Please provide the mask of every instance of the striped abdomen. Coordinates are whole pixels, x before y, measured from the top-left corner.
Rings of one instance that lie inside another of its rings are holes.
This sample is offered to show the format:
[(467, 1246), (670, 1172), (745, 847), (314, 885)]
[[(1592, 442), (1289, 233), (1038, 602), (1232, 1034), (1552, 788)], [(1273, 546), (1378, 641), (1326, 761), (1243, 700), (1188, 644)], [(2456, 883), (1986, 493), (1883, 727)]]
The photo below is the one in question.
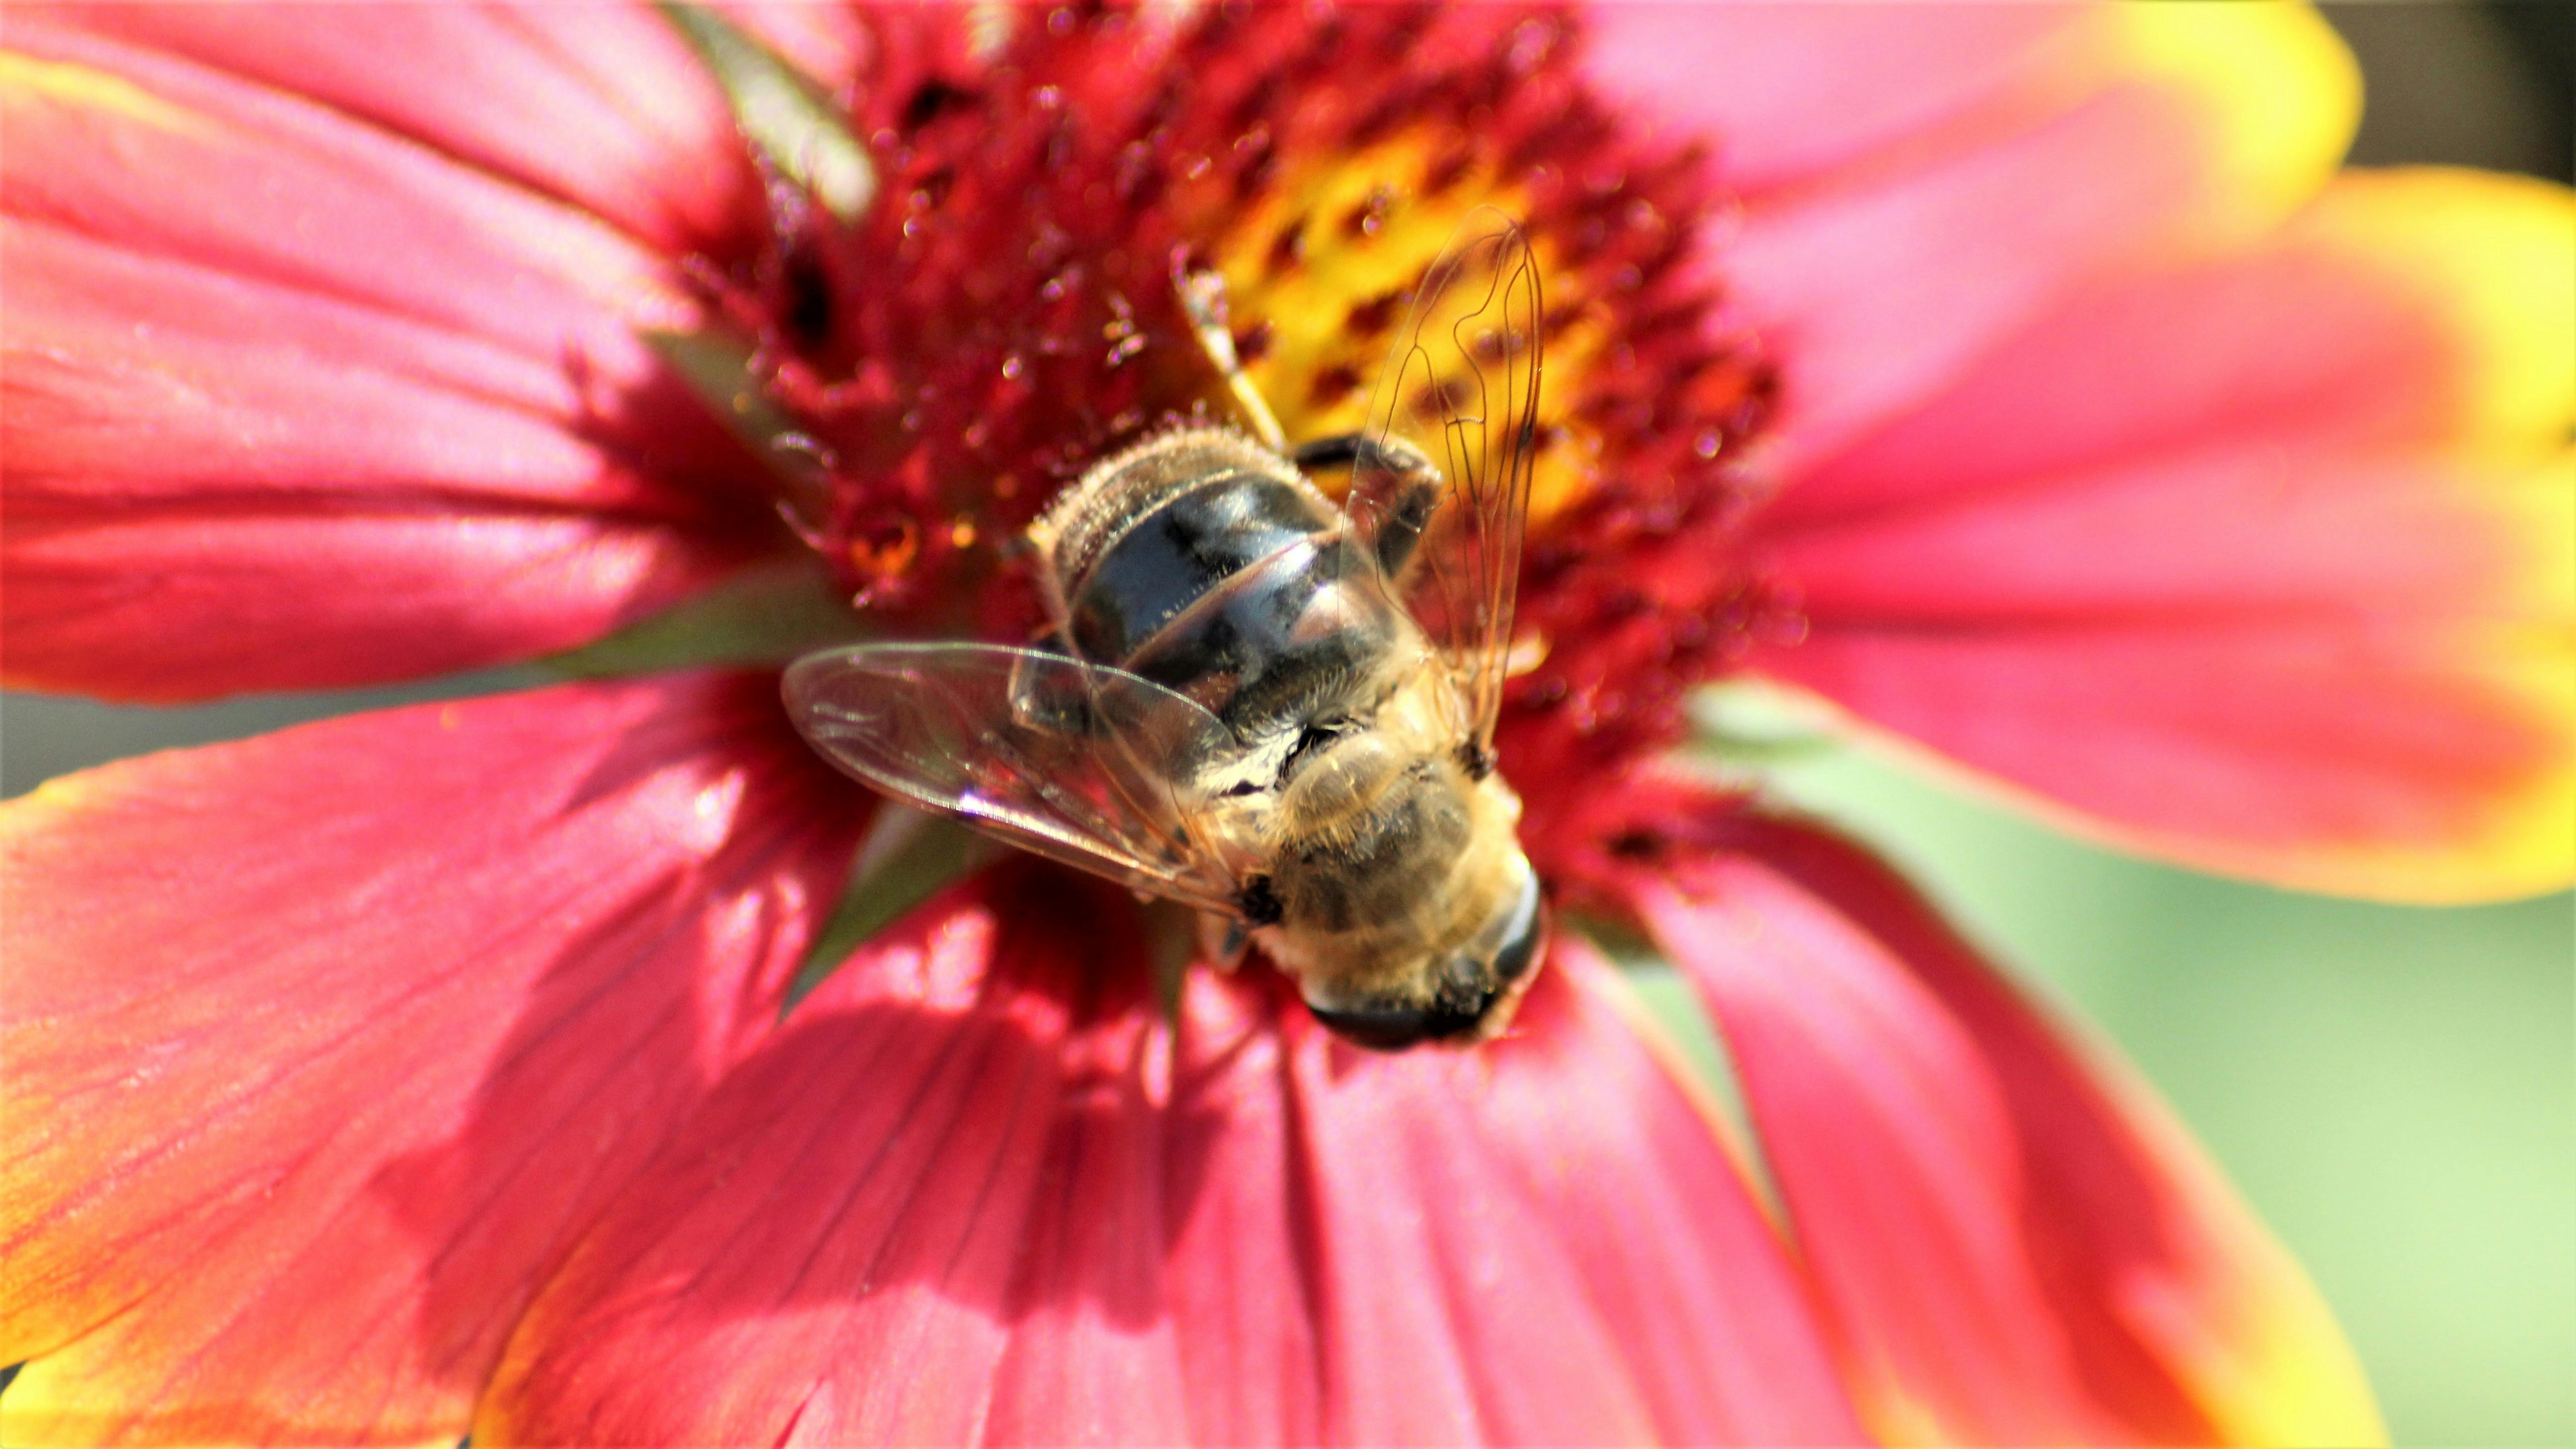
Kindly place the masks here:
[(1367, 703), (1390, 653), (1419, 640), (1412, 624), (1392, 604), (1372, 558), (1352, 537), (1340, 512), (1284, 459), (1235, 433), (1211, 429), (1171, 433), (1098, 465), (1037, 530), (1065, 611), (1066, 645), (1080, 658), (1119, 666), (1207, 706), (1246, 747), (1303, 731)]

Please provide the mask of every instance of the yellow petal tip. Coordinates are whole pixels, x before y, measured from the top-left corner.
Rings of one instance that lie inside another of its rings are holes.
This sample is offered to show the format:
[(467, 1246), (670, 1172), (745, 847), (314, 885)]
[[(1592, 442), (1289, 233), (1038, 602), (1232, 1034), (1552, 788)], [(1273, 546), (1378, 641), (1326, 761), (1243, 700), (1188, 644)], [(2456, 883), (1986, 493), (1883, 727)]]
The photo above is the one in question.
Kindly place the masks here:
[(2320, 197), (2298, 226), (2299, 232), (2381, 271), (2396, 285), (2421, 298), (2464, 353), (2459, 402), (2462, 433), (2486, 451), (2520, 452), (2560, 447), (2576, 425), (2576, 189), (2538, 179), (2460, 169), (2425, 167), (2346, 173)]
[(2227, 4), (2126, 4), (2107, 7), (2114, 68), (2181, 91), (2204, 119), (2209, 136), (2216, 193), (2238, 218), (2259, 224), (2279, 217), (2311, 195), (2334, 173), (2359, 124), (2362, 89), (2358, 63), (2330, 25), (2309, 5), (2277, 0), (2246, 0)]

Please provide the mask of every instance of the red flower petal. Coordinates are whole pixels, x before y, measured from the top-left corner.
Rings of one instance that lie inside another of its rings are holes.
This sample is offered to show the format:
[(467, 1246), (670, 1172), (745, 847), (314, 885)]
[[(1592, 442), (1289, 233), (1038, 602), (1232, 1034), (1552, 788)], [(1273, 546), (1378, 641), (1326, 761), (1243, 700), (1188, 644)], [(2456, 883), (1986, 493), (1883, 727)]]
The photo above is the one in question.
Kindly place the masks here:
[(0, 1360), (35, 1358), (0, 1401), (0, 1439), (16, 1444), (78, 1440), (372, 1442), (455, 1438), (541, 1268), (776, 1011), (779, 992), (847, 869), (850, 798), (785, 728), (767, 676), (580, 686), (335, 720), (236, 745), (149, 757), (58, 780), (0, 810), (9, 930), (5, 1181), (0, 1187)]
[(589, 220), (333, 114), (194, 66), (12, 17), (0, 82), (12, 142), (0, 160), (11, 303), (7, 342), (8, 673), (13, 682), (147, 698), (386, 680), (582, 643), (743, 557), (775, 525), (740, 489), (751, 465), (629, 330), (632, 323), (681, 318), (652, 258)]
[(84, 4), (39, 10), (48, 20), (162, 51), (329, 106), (614, 222), (651, 246), (673, 254), (734, 241), (761, 219), (758, 185), (721, 92), (670, 24), (647, 6), (598, 4), (504, 9), (439, 5), (370, 6), (328, 11), (220, 5)]
[(2299, 7), (2102, 7), (1987, 118), (1748, 205), (1740, 236), (1716, 255), (1742, 322), (1759, 330), (1783, 363), (1783, 404), (1771, 460), (1792, 477), (1811, 459), (1944, 383), (1992, 340), (2028, 319), (2070, 283), (2115, 264), (2276, 218), (2326, 179), (2349, 136), (2359, 97), (2350, 60), (2323, 21)]
[(1630, 891), (1666, 950), (1693, 977), (1720, 1019), (1800, 1242), (1849, 1344), (1874, 1427), (1891, 1437), (1959, 1442), (2378, 1443), (2380, 1432), (2358, 1369), (2314, 1290), (2146, 1091), (2103, 1055), (2075, 1046), (1960, 942), (1898, 878), (1854, 846), (1804, 826), (1724, 814), (1712, 822), (1714, 854), (1680, 863), (1678, 885), (1638, 877)]
[(1580, 957), (1533, 995), (1527, 1037), (1481, 1053), (1365, 1059), (1311, 1029), (1268, 980), (1190, 985), (1178, 1045), (1140, 1000), (1144, 947), (1114, 894), (1018, 866), (960, 890), (868, 949), (801, 1008), (790, 1030), (728, 1080), (660, 1162), (591, 1232), (529, 1315), (480, 1419), (478, 1436), (570, 1442), (1015, 1441), (1150, 1443), (1641, 1438), (1849, 1441), (1857, 1433), (1780, 1250), (1703, 1121), (1600, 1001), (1599, 966)]
[[(2309, 220), (2257, 255), (2098, 286), (2000, 348), (1944, 394), (1795, 485), (1756, 526), (1755, 545), (1802, 596), (1808, 637), (1758, 652), (1759, 669), (1819, 690), (1874, 721), (2088, 817), (2085, 826), (2133, 846), (2292, 884), (2419, 899), (2523, 893), (2576, 878), (2576, 669), (2564, 632), (2576, 619), (2567, 463), (2531, 468), (2534, 440), (2563, 435), (2576, 384), (2563, 383), (2551, 417), (2530, 384), (2576, 360), (2576, 301), (2564, 265), (2576, 245), (2576, 203), (2547, 187), (2436, 176), (2347, 182)], [(2494, 304), (2386, 261), (2388, 237), (2354, 235), (2356, 202), (2378, 218), (2411, 196), (2409, 230), (2442, 233)]]
[(1578, 940), (1561, 943), (1509, 1040), (1473, 1053), (1416, 1053), (1393, 1061), (1368, 1057), (1313, 1030), (1288, 1035), (1290, 1229), (1306, 1224), (1293, 1194), (1308, 1191), (1321, 1274), (1317, 1303), (1328, 1357), (1327, 1436), (1344, 1443), (1482, 1442), (1854, 1443), (1862, 1437), (1815, 1331), (1812, 1304), (1718, 1137), (1713, 1110), (1676, 1090), (1669, 1067), (1641, 1050), (1615, 974)]
[(1154, 1268), (1158, 1206), (1152, 1108), (1138, 1067), (1152, 1046), (1131, 912), (1071, 878), (1018, 864), (956, 891), (872, 943), (797, 1009), (786, 1030), (724, 1083), (656, 1165), (589, 1233), (531, 1311), (479, 1416), (476, 1435), (509, 1442), (963, 1442), (981, 1437), (1173, 1443), (1182, 1436), (1177, 1362)]

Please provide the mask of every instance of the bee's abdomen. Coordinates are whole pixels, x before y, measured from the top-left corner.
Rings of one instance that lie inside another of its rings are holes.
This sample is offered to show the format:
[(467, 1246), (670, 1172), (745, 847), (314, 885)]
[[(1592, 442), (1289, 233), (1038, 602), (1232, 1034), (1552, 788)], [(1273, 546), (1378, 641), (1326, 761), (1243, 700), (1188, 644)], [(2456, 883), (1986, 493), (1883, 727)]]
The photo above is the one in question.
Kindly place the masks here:
[(1123, 662), (1212, 589), (1332, 527), (1330, 517), (1317, 517), (1307, 491), (1274, 477), (1234, 472), (1177, 492), (1133, 525), (1102, 554), (1068, 600), (1074, 644), (1086, 657)]
[(1234, 433), (1177, 433), (1107, 464), (1084, 484), (1087, 498), (1060, 526), (1053, 558), (1067, 603), (1069, 642), (1079, 656), (1117, 665), (1197, 699), (1247, 741), (1335, 708), (1343, 690), (1385, 652), (1397, 625), (1372, 559), (1352, 540), (1339, 512), (1285, 461)]

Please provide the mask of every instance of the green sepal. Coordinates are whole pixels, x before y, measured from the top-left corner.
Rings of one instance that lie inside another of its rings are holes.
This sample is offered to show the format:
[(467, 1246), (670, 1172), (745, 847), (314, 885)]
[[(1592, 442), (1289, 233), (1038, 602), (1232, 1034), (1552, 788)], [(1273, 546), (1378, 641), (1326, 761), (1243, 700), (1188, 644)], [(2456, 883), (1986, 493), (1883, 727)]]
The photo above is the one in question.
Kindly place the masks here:
[(646, 330), (639, 335), (673, 369), (713, 416), (770, 470), (785, 521), (810, 541), (829, 513), (831, 483), (822, 448), (769, 398), (754, 367), (755, 348), (749, 341), (721, 330), (689, 332)]
[(810, 192), (830, 214), (847, 223), (863, 214), (878, 192), (875, 168), (866, 151), (819, 88), (760, 41), (715, 11), (695, 4), (665, 3), (660, 7), (706, 65), (724, 91), (742, 133), (778, 171)]
[(689, 668), (782, 665), (815, 650), (864, 641), (871, 637), (818, 560), (809, 556), (785, 556), (750, 567), (694, 597), (588, 645), (538, 661), (541, 668), (575, 678), (614, 677)]
[(929, 815), (890, 803), (881, 805), (875, 822), (854, 863), (850, 880), (836, 909), (791, 980), (781, 1011), (782, 1019), (845, 963), (856, 949), (941, 890), (991, 861), (1004, 847), (949, 818)]

